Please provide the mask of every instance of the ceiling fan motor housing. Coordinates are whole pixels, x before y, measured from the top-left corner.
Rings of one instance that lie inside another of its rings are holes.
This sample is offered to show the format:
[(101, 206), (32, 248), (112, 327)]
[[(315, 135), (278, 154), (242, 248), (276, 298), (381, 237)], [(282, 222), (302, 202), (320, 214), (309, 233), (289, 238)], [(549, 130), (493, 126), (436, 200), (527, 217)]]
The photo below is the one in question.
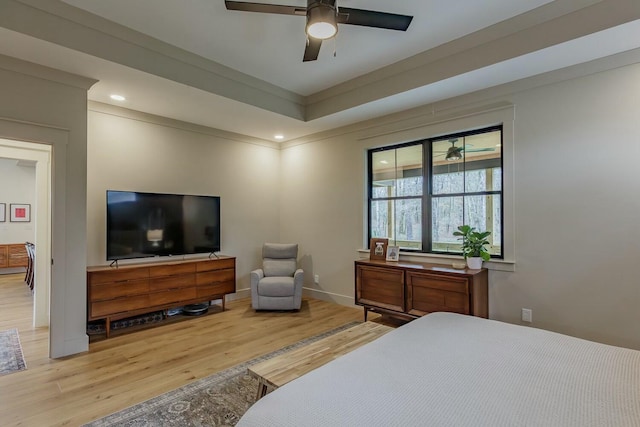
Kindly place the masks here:
[[(336, 15), (337, 16), (335, 4), (335, 0), (331, 1), (332, 0), (307, 0), (307, 17), (306, 31), (309, 36), (321, 39), (326, 39), (335, 36), (338, 30)], [(321, 25), (325, 26), (326, 33), (319, 35), (309, 28), (313, 25)]]

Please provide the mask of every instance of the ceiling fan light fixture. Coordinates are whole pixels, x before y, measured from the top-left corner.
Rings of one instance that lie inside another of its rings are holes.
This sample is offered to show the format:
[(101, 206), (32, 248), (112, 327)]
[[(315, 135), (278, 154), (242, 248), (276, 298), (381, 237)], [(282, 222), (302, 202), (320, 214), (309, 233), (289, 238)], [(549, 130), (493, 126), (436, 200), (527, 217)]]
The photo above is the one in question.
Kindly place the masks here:
[(336, 18), (336, 8), (319, 2), (307, 9), (307, 22), (306, 31), (308, 36), (322, 40), (328, 39), (334, 36), (338, 30)]
[(456, 147), (450, 147), (447, 151), (445, 158), (448, 161), (454, 161), (461, 160), (462, 158), (461, 149)]

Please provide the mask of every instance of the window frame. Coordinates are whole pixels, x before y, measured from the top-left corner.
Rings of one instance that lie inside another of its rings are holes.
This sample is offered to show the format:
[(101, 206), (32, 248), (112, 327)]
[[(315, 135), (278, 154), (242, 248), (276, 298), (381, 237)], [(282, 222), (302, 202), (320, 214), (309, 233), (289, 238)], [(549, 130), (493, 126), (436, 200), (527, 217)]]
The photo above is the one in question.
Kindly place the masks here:
[[(476, 192), (467, 192), (465, 184), (461, 193), (442, 194), (433, 196), (433, 143), (445, 139), (463, 138), (469, 136), (500, 131), (500, 145), (504, 148), (504, 124), (495, 125), (477, 128), (471, 130), (445, 134), (403, 143), (374, 148), (367, 150), (367, 243), (371, 238), (371, 219), (372, 202), (380, 200), (404, 200), (420, 198), (422, 211), (422, 249), (403, 248), (402, 252), (425, 254), (448, 255), (455, 256), (461, 253), (433, 249), (432, 203), (434, 198), (443, 198), (473, 196), (500, 196), (500, 254), (491, 255), (492, 259), (505, 260), (505, 175), (504, 171), (505, 151), (501, 149), (499, 163), (502, 172), (499, 192), (495, 190)], [(373, 159), (374, 153), (404, 148), (416, 145), (422, 145), (422, 164), (423, 190), (421, 196), (409, 196), (382, 198), (373, 199)], [(466, 179), (467, 163), (465, 158), (462, 171)]]

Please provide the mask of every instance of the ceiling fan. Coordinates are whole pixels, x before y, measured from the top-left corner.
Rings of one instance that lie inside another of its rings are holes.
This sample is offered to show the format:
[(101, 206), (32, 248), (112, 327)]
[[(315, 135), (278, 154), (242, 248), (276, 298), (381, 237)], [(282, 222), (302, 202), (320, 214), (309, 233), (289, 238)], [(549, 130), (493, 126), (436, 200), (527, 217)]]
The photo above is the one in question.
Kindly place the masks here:
[[(495, 151), (495, 148), (487, 147), (489, 148), (468, 148), (472, 144), (466, 144), (466, 146), (460, 147), (456, 147), (455, 144), (459, 139), (450, 139), (451, 147), (448, 148), (445, 155), (445, 159), (449, 161), (454, 161), (462, 159), (462, 151), (471, 152), (480, 152)], [(444, 151), (439, 153), (444, 154)]]
[(337, 24), (344, 24), (364, 26), (402, 31), (406, 31), (414, 17), (404, 15), (352, 8), (338, 7), (335, 0), (307, 0), (307, 7), (292, 6), (234, 1), (225, 0), (225, 7), (230, 10), (304, 16), (307, 20), (306, 28), (307, 40), (303, 61), (313, 61), (317, 59), (323, 40), (334, 37), (338, 30)]

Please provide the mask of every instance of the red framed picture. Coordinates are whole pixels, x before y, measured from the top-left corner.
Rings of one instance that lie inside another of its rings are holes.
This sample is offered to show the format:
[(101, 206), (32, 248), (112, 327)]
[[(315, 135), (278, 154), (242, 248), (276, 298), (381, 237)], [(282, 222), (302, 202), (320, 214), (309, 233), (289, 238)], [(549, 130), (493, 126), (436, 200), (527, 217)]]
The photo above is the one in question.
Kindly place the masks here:
[(30, 222), (30, 204), (10, 204), (10, 222)]

